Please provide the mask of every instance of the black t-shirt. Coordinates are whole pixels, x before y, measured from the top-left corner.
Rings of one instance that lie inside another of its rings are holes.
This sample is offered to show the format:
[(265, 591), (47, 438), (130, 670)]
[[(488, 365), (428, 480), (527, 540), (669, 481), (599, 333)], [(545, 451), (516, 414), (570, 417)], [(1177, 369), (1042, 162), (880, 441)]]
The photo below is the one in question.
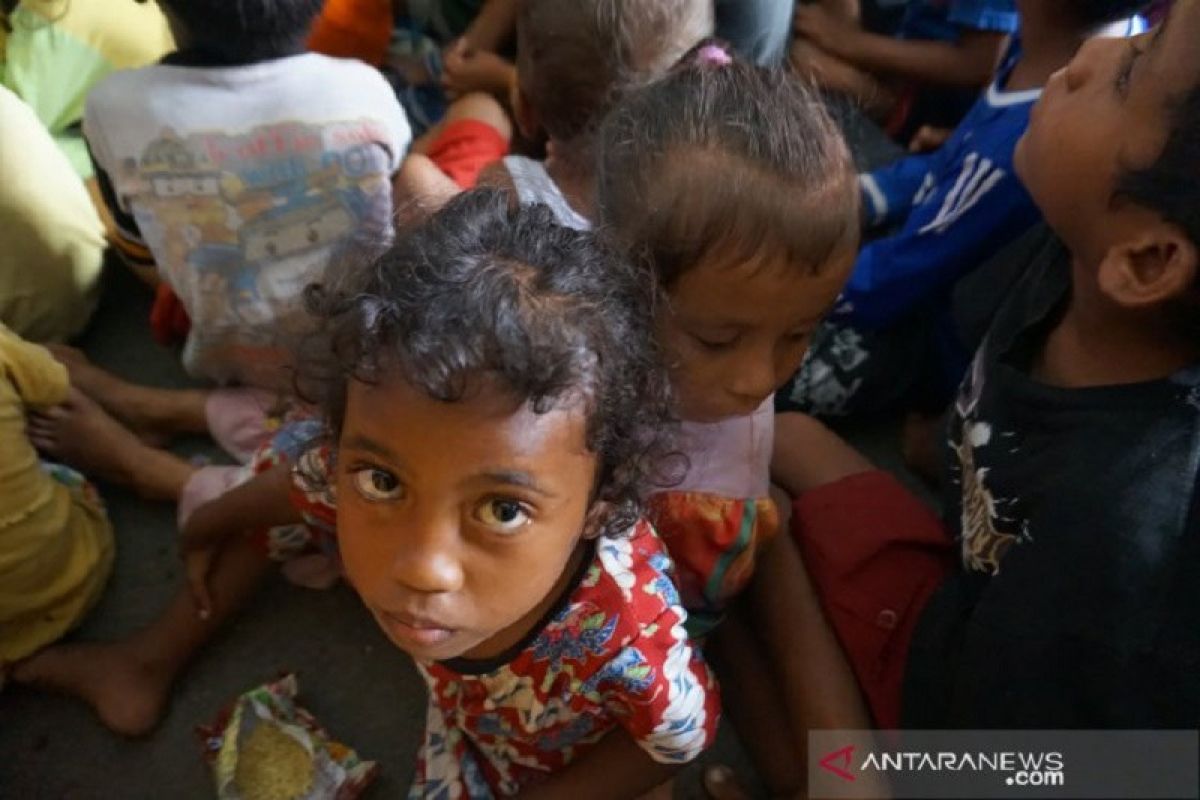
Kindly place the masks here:
[(905, 681), (904, 724), (916, 728), (1125, 728), (1200, 727), (1200, 530), (1196, 496), (1200, 443), (1200, 364), (1153, 383), (1063, 390), (1031, 379), (1028, 366), (1061, 314), (1070, 293), (1069, 257), (1059, 241), (1049, 239), (1025, 255), (1029, 266), (998, 313), (964, 383), (949, 423), (951, 478), (946, 523), (961, 545), (961, 562), (925, 608), (912, 642)]

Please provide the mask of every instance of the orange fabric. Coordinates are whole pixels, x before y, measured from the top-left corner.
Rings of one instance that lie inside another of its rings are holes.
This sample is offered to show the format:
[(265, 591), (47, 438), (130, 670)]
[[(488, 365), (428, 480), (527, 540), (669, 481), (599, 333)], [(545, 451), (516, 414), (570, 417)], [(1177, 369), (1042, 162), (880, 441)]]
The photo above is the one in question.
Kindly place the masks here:
[(358, 59), (375, 66), (380, 66), (384, 63), (391, 38), (393, 20), (390, 0), (328, 0), (314, 25), (308, 43), (311, 50), (330, 56)]
[(158, 285), (150, 316), (150, 325), (153, 338), (162, 345), (169, 346), (185, 339), (190, 331), (190, 319), (183, 305), (167, 283), (163, 282)]
[(474, 188), (484, 168), (504, 157), (509, 152), (509, 142), (492, 126), (474, 119), (463, 119), (449, 123), (429, 148), (428, 157), (463, 190)]

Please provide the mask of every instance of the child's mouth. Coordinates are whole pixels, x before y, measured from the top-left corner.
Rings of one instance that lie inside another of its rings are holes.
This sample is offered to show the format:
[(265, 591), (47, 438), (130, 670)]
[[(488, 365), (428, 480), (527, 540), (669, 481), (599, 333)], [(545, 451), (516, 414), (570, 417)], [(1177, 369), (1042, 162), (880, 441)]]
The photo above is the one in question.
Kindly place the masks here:
[(392, 639), (402, 646), (406, 644), (415, 649), (423, 649), (437, 646), (449, 640), (456, 633), (453, 629), (445, 627), (435, 621), (381, 610), (378, 615)]

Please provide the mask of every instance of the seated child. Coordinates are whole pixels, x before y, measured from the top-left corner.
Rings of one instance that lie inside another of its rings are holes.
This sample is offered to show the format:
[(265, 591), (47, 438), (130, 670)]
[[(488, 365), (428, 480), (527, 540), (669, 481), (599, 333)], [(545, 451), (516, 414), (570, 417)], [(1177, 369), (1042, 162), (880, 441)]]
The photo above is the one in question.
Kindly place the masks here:
[(34, 342), (61, 341), (82, 332), (96, 307), (105, 252), (104, 228), (84, 185), (33, 110), (6, 87), (0, 86), (0, 191), (0, 225), (5, 243), (0, 249), (0, 322), (19, 336)]
[(0, 452), (5, 453), (0, 471), (0, 685), (10, 664), (27, 658), (52, 643), (75, 627), (98, 599), (111, 571), (114, 551), (112, 530), (99, 496), (86, 480), (70, 469), (40, 461), (34, 447), (40, 435), (37, 422), (27, 424), (26, 413), (62, 402), (70, 392), (66, 370), (43, 348), (24, 341), (0, 323)]
[(95, 88), (89, 98), (83, 126), (104, 196), (118, 227), (116, 245), (135, 260), (153, 260), (162, 279), (180, 299), (192, 323), (182, 359), (190, 374), (222, 383), (241, 383), (273, 389), (289, 385), (286, 355), (305, 327), (296, 302), (300, 289), (320, 273), (335, 251), (356, 236), (380, 237), (391, 227), (391, 181), (411, 140), (407, 122), (387, 83), (367, 65), (303, 52), (304, 40), (321, 0), (240, 0), (226, 13), (214, 14), (209, 4), (190, 0), (164, 0), (163, 5), (181, 48), (160, 64), (112, 75)]
[[(552, 209), (560, 223), (580, 229), (590, 227), (593, 214), (595, 131), (605, 114), (624, 90), (655, 79), (712, 30), (712, 3), (699, 0), (647, 0), (637, 3), (597, 0), (564, 3), (553, 0), (527, 0), (521, 6), (517, 27), (518, 90), (514, 104), (517, 125), (527, 138), (535, 138), (540, 131), (548, 137), (548, 158), (543, 162), (512, 154), (483, 174), (482, 182), (513, 190), (523, 203), (544, 203)], [(406, 193), (435, 201), (457, 191), (453, 185), (446, 187), (432, 164), (418, 156), (409, 159), (404, 168), (414, 179)]]
[(327, 0), (314, 24), (307, 44), (313, 51), (340, 58), (356, 58), (381, 69), (394, 87), (416, 134), (423, 135), (442, 120), (448, 100), (472, 93), (489, 93), (506, 100), (513, 66), (501, 53), (506, 52), (513, 37), (518, 0)]
[(1048, 83), (1017, 150), (1014, 164), (1053, 233), (1024, 265), (1023, 277), (998, 314), (952, 409), (947, 450), (953, 483), (946, 496), (945, 530), (892, 480), (811, 419), (785, 414), (778, 422), (775, 477), (794, 497), (793, 532), (880, 727), (918, 728), (1193, 729), (1200, 726), (1200, 582), (1200, 521), (1197, 516), (1200, 362), (1196, 323), (1200, 299), (1200, 160), (1196, 156), (1200, 114), (1200, 1), (1178, 0), (1158, 31), (1127, 40), (1093, 39)]
[(69, 0), (0, 0), (0, 83), (28, 104), (82, 179), (90, 179), (94, 171), (79, 129), (87, 95), (94, 85), (113, 71), (150, 65), (176, 48), (166, 18), (156, 3), (139, 0)]
[(851, 95), (875, 118), (887, 123), (888, 131), (905, 142), (920, 124), (954, 126), (971, 105), (979, 89), (989, 82), (1002, 52), (1004, 37), (1017, 31), (1018, 19), (1014, 0), (916, 0), (908, 3), (901, 24), (893, 37), (865, 30), (845, 0), (817, 0), (797, 4), (794, 21), (797, 38), (791, 54), (792, 64), (823, 87)]
[(1019, 0), (1025, 42), (1013, 46), (996, 78), (946, 144), (934, 153), (910, 157), (861, 178), (866, 221), (873, 226), (901, 225), (898, 231), (863, 247), (836, 313), (817, 335), (803, 369), (779, 396), (780, 409), (799, 410), (825, 417), (903, 409), (939, 413), (945, 408), (970, 359), (951, 314), (951, 291), (958, 281), (1037, 223), (1040, 213), (1013, 171), (1013, 151), (1047, 79), (1071, 59), (1083, 41), (1113, 21), (1129, 17), (1142, 3), (1137, 0), (1082, 2), (1078, 0)]
[[(725, 46), (710, 41), (697, 48), (668, 77), (624, 97), (601, 128), (598, 185), (599, 218), (636, 262), (651, 269), (665, 297), (660, 307), (659, 340), (670, 362), (677, 413), (683, 418), (682, 475), (655, 487), (650, 515), (677, 565), (679, 583), (692, 635), (713, 634), (711, 650), (720, 661), (731, 661), (729, 691), (762, 686), (764, 678), (752, 673), (754, 637), (743, 647), (737, 619), (722, 620), (734, 599), (749, 583), (757, 555), (766, 549), (778, 527), (778, 515), (768, 492), (773, 423), (772, 395), (801, 361), (810, 336), (842, 288), (858, 245), (858, 190), (848, 149), (818, 97), (786, 73), (736, 63)], [(796, 790), (804, 784), (793, 751), (784, 750), (765, 778), (777, 791)], [(780, 721), (777, 740), (790, 743), (787, 720)]]
[[(402, 235), (386, 255), (308, 291), (309, 306), (323, 322), (303, 385), (325, 409), (331, 436), (308, 449), (294, 467), (278, 465), (196, 512), (183, 535), (190, 562), (213, 552), (211, 618), (203, 621), (187, 587), (160, 620), (125, 642), (55, 647), (18, 668), (14, 678), (71, 691), (93, 705), (107, 725), (123, 732), (145, 731), (157, 719), (173, 678), (220, 621), (228, 618), (266, 565), (267, 527), (307, 522), (308, 537), (292, 542), (294, 549), (337, 543), (348, 580), (389, 638), (415, 658), (431, 690), (426, 735), (411, 796), (506, 797), (526, 788), (548, 797), (633, 797), (652, 788), (711, 743), (719, 716), (716, 688), (697, 652), (689, 644), (665, 549), (641, 513), (641, 487), (665, 448), (670, 395), (652, 340), (653, 285), (590, 234), (557, 227), (547, 209), (519, 207), (500, 191), (480, 190), (455, 199), (421, 227)], [(154, 710), (134, 730), (120, 718), (132, 707)]]

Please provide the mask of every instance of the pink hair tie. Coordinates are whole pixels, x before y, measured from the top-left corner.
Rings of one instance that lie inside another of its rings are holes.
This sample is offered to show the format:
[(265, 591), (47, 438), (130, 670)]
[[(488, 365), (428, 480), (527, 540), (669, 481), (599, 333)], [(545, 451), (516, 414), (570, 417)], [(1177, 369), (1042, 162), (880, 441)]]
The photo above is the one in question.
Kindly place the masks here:
[(697, 56), (699, 63), (704, 64), (711, 64), (717, 66), (727, 66), (733, 63), (733, 60), (729, 53), (722, 47), (716, 44), (709, 44), (704, 46), (698, 51)]

